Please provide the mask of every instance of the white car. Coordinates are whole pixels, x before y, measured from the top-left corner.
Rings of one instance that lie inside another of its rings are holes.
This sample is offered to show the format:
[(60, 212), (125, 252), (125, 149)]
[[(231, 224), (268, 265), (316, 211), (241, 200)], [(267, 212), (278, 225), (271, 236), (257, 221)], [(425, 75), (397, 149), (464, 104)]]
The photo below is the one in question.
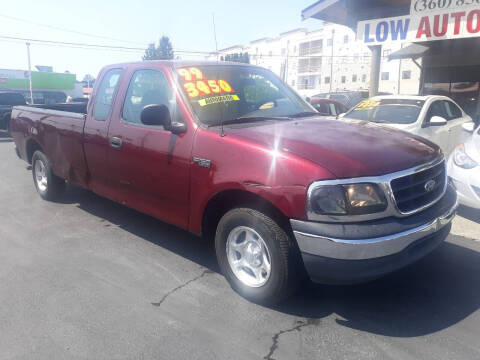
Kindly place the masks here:
[(468, 132), (474, 133), (464, 144), (460, 144), (451, 155), (448, 162), (448, 174), (452, 179), (457, 190), (459, 203), (474, 208), (480, 209), (480, 127), (474, 131), (473, 124), (465, 124), (464, 129)]
[(389, 96), (380, 96), (371, 98), (360, 103), (344, 115), (342, 117), (346, 119), (353, 119), (364, 120), (384, 124), (388, 126), (406, 131), (423, 137), (439, 145), (447, 156), (454, 150), (457, 145), (463, 142), (469, 136), (462, 128), (463, 124), (472, 122), (471, 117), (464, 112), (454, 101), (447, 97), (434, 95), (424, 96), (399, 96), (391, 95)]

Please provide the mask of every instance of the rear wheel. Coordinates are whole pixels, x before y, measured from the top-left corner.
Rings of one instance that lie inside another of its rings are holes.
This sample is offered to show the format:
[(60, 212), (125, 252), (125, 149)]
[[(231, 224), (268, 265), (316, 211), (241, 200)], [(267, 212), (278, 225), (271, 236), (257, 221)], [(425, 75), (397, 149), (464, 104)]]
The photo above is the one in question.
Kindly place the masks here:
[(33, 154), (32, 161), (32, 173), (35, 186), (38, 192), (43, 199), (50, 201), (57, 199), (63, 194), (66, 186), (65, 181), (53, 174), (48, 158), (41, 151), (37, 151)]
[(223, 273), (234, 290), (244, 297), (253, 302), (265, 304), (274, 304), (283, 300), (293, 292), (297, 284), (299, 269), (299, 264), (296, 250), (292, 241), (285, 231), (270, 217), (256, 210), (245, 208), (239, 208), (228, 211), (221, 219), (218, 225), (215, 239), (217, 259)]

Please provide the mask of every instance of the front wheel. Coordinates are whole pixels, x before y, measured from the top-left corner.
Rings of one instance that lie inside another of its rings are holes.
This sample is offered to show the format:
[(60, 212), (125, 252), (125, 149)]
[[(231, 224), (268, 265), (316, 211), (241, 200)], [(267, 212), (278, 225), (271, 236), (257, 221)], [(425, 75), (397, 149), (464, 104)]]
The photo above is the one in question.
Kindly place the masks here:
[(32, 173), (35, 186), (40, 196), (45, 200), (52, 201), (58, 199), (63, 193), (66, 186), (65, 181), (54, 174), (50, 166), (50, 162), (43, 152), (37, 151), (33, 154), (32, 161)]
[(299, 264), (296, 250), (292, 241), (285, 231), (270, 217), (256, 210), (245, 208), (238, 208), (229, 211), (221, 219), (217, 228), (215, 240), (217, 260), (224, 275), (234, 290), (252, 302), (264, 304), (274, 304), (283, 300), (293, 292), (297, 284), (299, 269)]

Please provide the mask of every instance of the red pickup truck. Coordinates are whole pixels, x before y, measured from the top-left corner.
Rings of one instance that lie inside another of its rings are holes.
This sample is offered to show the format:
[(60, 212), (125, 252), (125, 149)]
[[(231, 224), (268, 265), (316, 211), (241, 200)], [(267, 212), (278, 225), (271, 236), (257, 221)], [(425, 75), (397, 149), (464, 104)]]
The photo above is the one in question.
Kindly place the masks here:
[(41, 197), (50, 201), (61, 195), (66, 182), (89, 189), (98, 194), (200, 235), (215, 238), (216, 253), (221, 270), (233, 288), (243, 296), (255, 302), (272, 303), (283, 299), (294, 290), (306, 275), (318, 283), (353, 283), (373, 279), (403, 267), (426, 255), (444, 240), (449, 232), (456, 208), (456, 193), (447, 180), (444, 157), (439, 147), (426, 140), (400, 131), (357, 120), (341, 121), (322, 119), (316, 111), (269, 71), (255, 66), (226, 63), (154, 61), (106, 66), (100, 74), (89, 104), (66, 104), (14, 107), (11, 130), (19, 157), (32, 164), (33, 181)]

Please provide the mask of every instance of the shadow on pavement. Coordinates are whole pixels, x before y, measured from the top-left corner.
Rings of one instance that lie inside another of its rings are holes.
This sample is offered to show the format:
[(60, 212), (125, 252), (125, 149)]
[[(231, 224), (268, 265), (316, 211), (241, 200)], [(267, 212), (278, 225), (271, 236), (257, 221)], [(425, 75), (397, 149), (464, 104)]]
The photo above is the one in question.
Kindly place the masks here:
[[(319, 319), (332, 314), (338, 314), (337, 323), (350, 328), (377, 334), (396, 337), (415, 337), (433, 333), (454, 325), (479, 309), (480, 305), (480, 252), (447, 241), (429, 255), (414, 265), (378, 280), (367, 284), (351, 286), (327, 286), (311, 284), (302, 292), (281, 305), (273, 307), (273, 310), (308, 319)], [(197, 237), (187, 232), (108, 200), (82, 189), (70, 186), (62, 202), (76, 204), (82, 209), (102, 219), (104, 226), (116, 225), (127, 231), (177, 254), (215, 272), (219, 272), (212, 243)]]
[(288, 302), (280, 306), (275, 310), (307, 318), (319, 318), (332, 313), (338, 314), (337, 323), (350, 328), (387, 336), (400, 337), (415, 337), (433, 333), (449, 327), (462, 320), (480, 308), (480, 252), (448, 242), (446, 242), (428, 256), (411, 266), (376, 281), (362, 285), (348, 286), (326, 286), (314, 285)]
[(459, 216), (475, 222), (480, 223), (480, 209), (475, 209), (460, 205), (457, 212)]
[(101, 197), (91, 192), (75, 186), (68, 186), (65, 195), (58, 201), (62, 203), (76, 204), (79, 208), (100, 218), (103, 225), (107, 227), (113, 224), (152, 243), (156, 244), (162, 247), (194, 262), (214, 272), (220, 272), (216, 260), (213, 243), (205, 240), (177, 227), (162, 222), (154, 218), (107, 199)]

